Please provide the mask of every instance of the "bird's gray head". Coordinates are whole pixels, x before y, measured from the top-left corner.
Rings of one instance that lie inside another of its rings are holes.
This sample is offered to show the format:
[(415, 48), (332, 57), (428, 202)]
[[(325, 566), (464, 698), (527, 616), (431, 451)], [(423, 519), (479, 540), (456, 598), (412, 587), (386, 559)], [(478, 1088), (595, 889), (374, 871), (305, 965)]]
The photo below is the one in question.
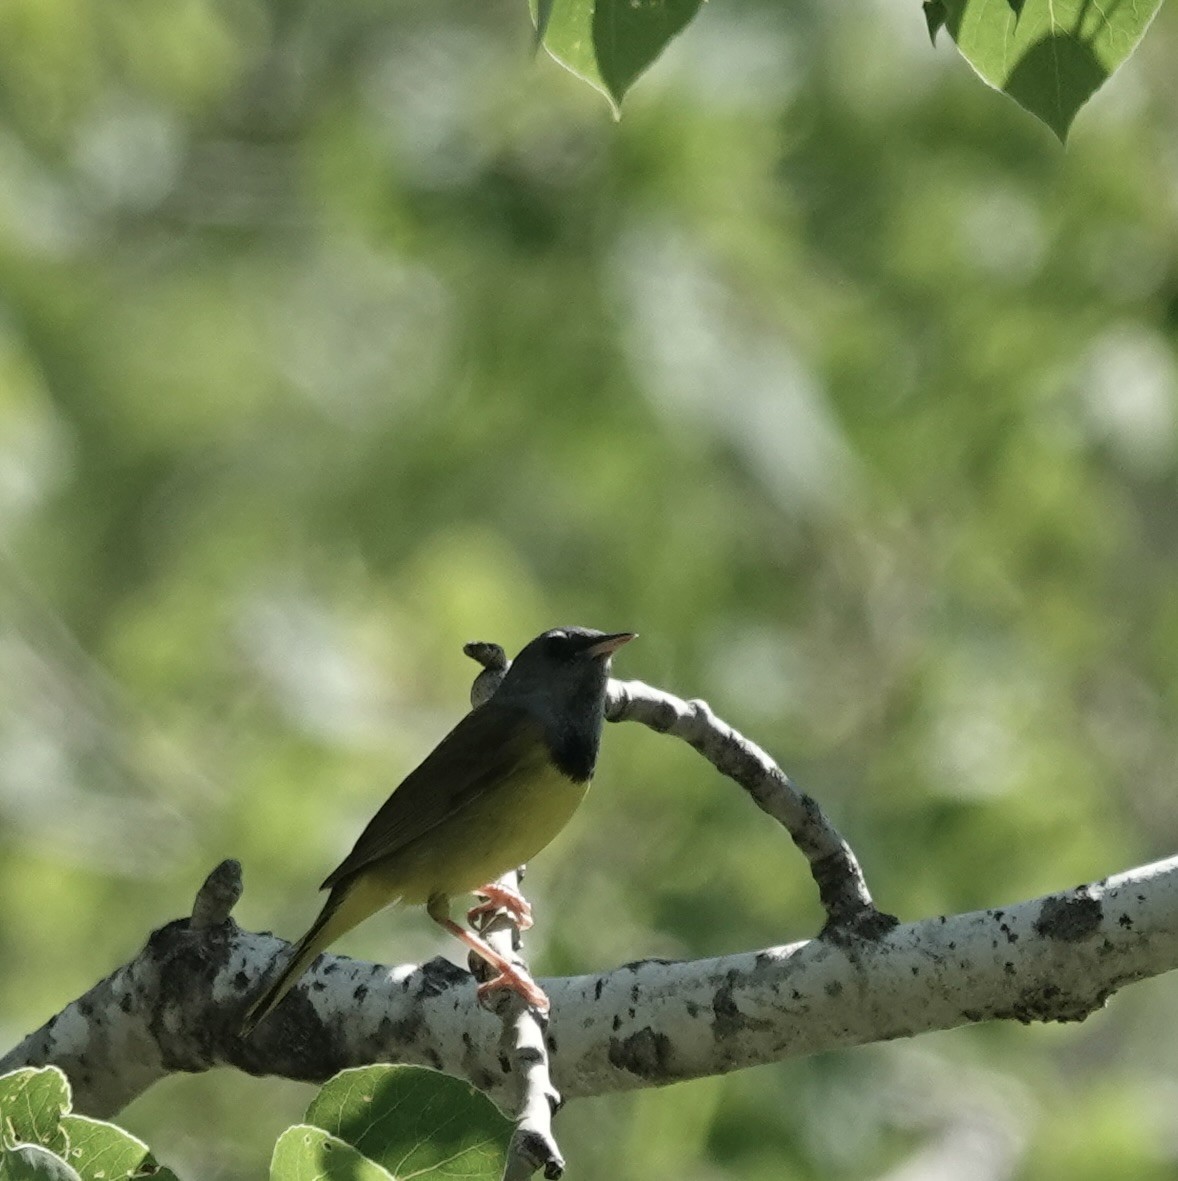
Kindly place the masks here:
[(524, 708), (543, 724), (555, 762), (572, 778), (582, 780), (591, 776), (596, 759), (602, 725), (605, 694), (613, 652), (636, 637), (633, 632), (608, 633), (580, 627), (561, 627), (547, 631), (528, 643), (515, 658), (494, 698), (497, 703)]

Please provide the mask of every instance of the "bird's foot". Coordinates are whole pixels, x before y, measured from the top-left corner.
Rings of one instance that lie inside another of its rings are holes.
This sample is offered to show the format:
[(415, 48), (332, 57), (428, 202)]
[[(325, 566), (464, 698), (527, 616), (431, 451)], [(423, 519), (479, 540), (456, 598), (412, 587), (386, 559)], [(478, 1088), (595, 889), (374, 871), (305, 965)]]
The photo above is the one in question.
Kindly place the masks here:
[(478, 919), (488, 916), (501, 909), (509, 914), (521, 932), (533, 926), (532, 908), (525, 898), (517, 891), (500, 883), (487, 883), (473, 892), (487, 900), (470, 909), (467, 914), (467, 922), (474, 925)]
[(477, 986), (477, 995), (480, 1000), (489, 993), (502, 989), (510, 989), (522, 997), (527, 1004), (537, 1010), (541, 1016), (547, 1016), (550, 1009), (550, 1001), (546, 994), (527, 973), (510, 965), (505, 965), (496, 977)]
[[(428, 912), (445, 930), (461, 941), (498, 974), (494, 978), (478, 986), (477, 993), (479, 999), (494, 990), (509, 987), (542, 1015), (546, 1015), (550, 1008), (549, 999), (525, 970), (517, 966), (490, 946), (485, 940), (454, 922), (446, 912), (449, 900), (443, 895), (438, 895), (429, 902)], [(478, 892), (497, 893), (502, 889), (493, 885)]]

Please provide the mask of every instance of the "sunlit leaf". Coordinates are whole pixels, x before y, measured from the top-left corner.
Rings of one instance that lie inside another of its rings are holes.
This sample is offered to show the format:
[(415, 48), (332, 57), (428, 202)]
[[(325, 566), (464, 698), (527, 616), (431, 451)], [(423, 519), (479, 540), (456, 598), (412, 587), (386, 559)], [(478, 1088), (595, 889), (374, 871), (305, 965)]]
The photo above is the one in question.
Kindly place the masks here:
[(696, 14), (703, 0), (533, 0), (533, 15), (544, 44), (554, 59), (606, 95), (616, 114), (627, 91)]
[(270, 1181), (394, 1181), (393, 1175), (367, 1158), (353, 1147), (319, 1128), (306, 1125), (295, 1125), (284, 1132), (277, 1141), (271, 1163)]
[(371, 1066), (342, 1072), (322, 1088), (308, 1109), (306, 1119), (359, 1149), (367, 1157), (401, 1174), (494, 1181), (500, 1176), (512, 1126), (486, 1097), (464, 1082), (434, 1071), (404, 1066)]
[(1079, 109), (1132, 52), (1160, 5), (1161, 0), (1096, 4), (1088, 0), (1025, 0), (1021, 3), (994, 4), (986, 0), (943, 0), (945, 24), (962, 54), (986, 82), (1007, 94), (1049, 126), (1063, 141)]
[(139, 1181), (150, 1177), (159, 1181), (175, 1181), (175, 1174), (158, 1164), (145, 1144), (121, 1128), (107, 1122), (76, 1114), (68, 1114), (62, 1117), (61, 1125), (69, 1140), (68, 1162), (88, 1181)]
[(0, 1078), (0, 1137), (5, 1144), (24, 1142), (41, 1145), (55, 1153), (62, 1154), (67, 1146), (67, 1138), (61, 1127), (61, 1117), (69, 1109), (71, 1094), (65, 1074), (55, 1067), (23, 1068)]

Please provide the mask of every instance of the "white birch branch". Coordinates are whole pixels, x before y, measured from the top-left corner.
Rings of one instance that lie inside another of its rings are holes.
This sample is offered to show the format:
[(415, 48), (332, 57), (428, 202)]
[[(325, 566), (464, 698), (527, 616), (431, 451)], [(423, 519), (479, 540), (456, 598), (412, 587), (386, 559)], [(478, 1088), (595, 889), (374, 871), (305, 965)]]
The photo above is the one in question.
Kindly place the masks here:
[[(712, 959), (679, 962), (642, 961), (599, 974), (540, 981), (552, 1002), (547, 1041), (553, 1081), (567, 1099), (661, 1085), (823, 1051), (991, 1020), (1078, 1021), (1088, 1017), (1123, 985), (1178, 968), (1178, 857), (1081, 887), (1010, 906), (902, 924), (875, 939), (820, 939)], [(24, 1065), (58, 1064), (72, 1080), (76, 1111), (109, 1117), (166, 1074), (230, 1065), (249, 1072), (320, 1082), (346, 1067), (384, 1061), (423, 1064), (467, 1079), (509, 1109), (517, 1082), (500, 1059), (498, 1020), (477, 1003), (473, 976), (445, 960), (391, 967), (322, 955), (273, 1018), (244, 1043), (235, 1030), (253, 988), (285, 944), (271, 936), (241, 931), (229, 917), (212, 925), (211, 891), (227, 901), (235, 892), (236, 865), (224, 863), (197, 898), (206, 926), (180, 919), (154, 933), (141, 953), (0, 1058), (0, 1073)]]

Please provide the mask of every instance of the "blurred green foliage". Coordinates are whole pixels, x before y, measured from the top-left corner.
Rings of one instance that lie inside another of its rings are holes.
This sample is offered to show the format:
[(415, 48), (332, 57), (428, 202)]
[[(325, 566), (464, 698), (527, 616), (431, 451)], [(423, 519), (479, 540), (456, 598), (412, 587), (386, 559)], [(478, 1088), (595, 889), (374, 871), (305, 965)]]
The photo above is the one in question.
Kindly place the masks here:
[[(1067, 150), (926, 36), (918, 4), (710, 3), (628, 98), (624, 121), (551, 61), (530, 61), (527, 13), (507, 0), (173, 3), (9, 0), (0, 13), (0, 1034), (9, 1045), (138, 949), (150, 929), (185, 912), (206, 872), (226, 855), (245, 863), (241, 923), (295, 936), (316, 912), (315, 886), (393, 785), (466, 708), (466, 639), (519, 644), (561, 621), (640, 631), (616, 670), (710, 702), (819, 798), (858, 851), (881, 906), (904, 917), (1009, 902), (1169, 853), (1178, 839), (1178, 485), (1176, 17), (1164, 10), (1138, 53), (1082, 114)], [(1172, 1176), (1178, 1001), (1166, 979), (1135, 987), (1081, 1028), (984, 1027), (569, 1107), (557, 1130), (579, 1178), (865, 1179), (974, 1145), (1001, 1174), (1044, 1181)], [(809, 937), (821, 921), (804, 865), (777, 828), (687, 749), (638, 727), (610, 727), (588, 804), (528, 877), (539, 920), (529, 944), (537, 973), (585, 972), (648, 955), (702, 956)], [(256, 1178), (309, 1099), (306, 1087), (219, 1072), (162, 1083), (120, 1117), (184, 1178)], [(418, 914), (373, 919), (340, 950), (393, 962), (453, 952)]]

